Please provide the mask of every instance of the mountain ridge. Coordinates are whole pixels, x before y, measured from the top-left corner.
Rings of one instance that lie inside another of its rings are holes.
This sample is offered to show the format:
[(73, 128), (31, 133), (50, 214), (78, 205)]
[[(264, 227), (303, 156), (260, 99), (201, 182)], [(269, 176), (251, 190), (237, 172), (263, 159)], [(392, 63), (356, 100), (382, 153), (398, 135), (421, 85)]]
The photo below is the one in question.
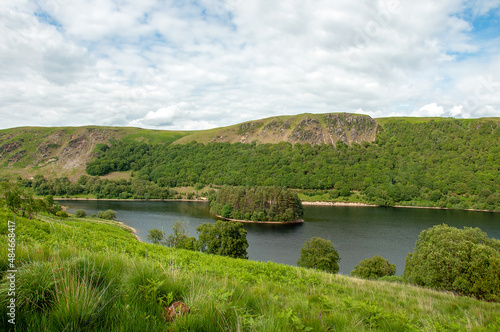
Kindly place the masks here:
[(396, 117), (374, 119), (366, 115), (343, 113), (312, 114), (305, 113), (300, 115), (278, 116), (246, 122), (230, 126), (198, 131), (179, 131), (157, 130), (128, 127), (87, 126), (77, 127), (21, 127), (0, 130), (0, 164), (2, 168), (0, 176), (31, 176), (42, 173), (49, 176), (68, 176), (74, 180), (85, 173), (85, 166), (95, 155), (96, 147), (107, 145), (114, 140), (127, 140), (155, 144), (186, 144), (194, 141), (206, 144), (214, 142), (239, 143), (274, 144), (282, 142), (316, 145), (326, 144), (335, 145), (340, 141), (348, 145), (364, 142), (374, 142), (378, 134), (384, 131), (384, 126), (393, 121), (421, 122), (438, 121), (493, 121), (499, 123), (500, 118), (468, 119)]

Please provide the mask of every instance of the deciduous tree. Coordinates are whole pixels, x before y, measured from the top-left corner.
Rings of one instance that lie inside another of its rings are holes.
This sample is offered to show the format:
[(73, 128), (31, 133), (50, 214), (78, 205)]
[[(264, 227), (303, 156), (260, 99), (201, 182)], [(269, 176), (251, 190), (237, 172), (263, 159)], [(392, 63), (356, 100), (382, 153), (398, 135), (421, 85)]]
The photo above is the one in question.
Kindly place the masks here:
[(299, 266), (309, 268), (313, 268), (333, 273), (337, 273), (339, 269), (338, 263), (340, 259), (338, 252), (335, 249), (331, 241), (322, 238), (314, 237), (303, 245), (300, 253), (300, 257), (296, 264)]

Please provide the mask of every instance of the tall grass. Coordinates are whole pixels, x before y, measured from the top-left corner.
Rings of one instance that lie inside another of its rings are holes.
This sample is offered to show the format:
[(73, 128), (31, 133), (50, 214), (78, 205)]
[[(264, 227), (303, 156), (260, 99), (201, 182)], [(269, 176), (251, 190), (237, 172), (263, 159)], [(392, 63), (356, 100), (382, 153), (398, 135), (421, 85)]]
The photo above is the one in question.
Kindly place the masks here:
[[(215, 256), (141, 243), (125, 231), (113, 225), (95, 224), (89, 220), (50, 221), (51, 225), (46, 222), (24, 219), (18, 222), (17, 322), (16, 329), (20, 331), (266, 331), (500, 331), (500, 304), (484, 302), (473, 299), (392, 282), (370, 281), (270, 263), (261, 263)], [(190, 313), (176, 318), (172, 323), (164, 320), (163, 312), (173, 301), (182, 301), (190, 307)], [(5, 278), (0, 283), (0, 331), (12, 328), (5, 319), (8, 284)]]

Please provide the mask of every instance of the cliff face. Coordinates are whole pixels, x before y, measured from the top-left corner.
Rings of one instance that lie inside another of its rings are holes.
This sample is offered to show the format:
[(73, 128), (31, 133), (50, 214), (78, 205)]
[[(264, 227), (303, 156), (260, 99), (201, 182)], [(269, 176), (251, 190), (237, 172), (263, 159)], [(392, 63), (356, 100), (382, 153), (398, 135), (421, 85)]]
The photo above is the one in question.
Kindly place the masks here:
[(321, 144), (335, 144), (339, 140), (349, 145), (355, 142), (360, 143), (364, 141), (371, 142), (375, 140), (377, 129), (377, 123), (371, 117), (364, 115), (341, 113), (332, 113), (330, 114), (304, 114), (293, 116), (276, 117), (255, 121), (247, 122), (239, 125), (207, 131), (202, 131), (182, 138), (178, 143), (183, 143), (194, 140), (201, 143), (216, 142), (233, 142), (250, 143), (254, 141), (259, 144), (284, 142), (316, 145)]

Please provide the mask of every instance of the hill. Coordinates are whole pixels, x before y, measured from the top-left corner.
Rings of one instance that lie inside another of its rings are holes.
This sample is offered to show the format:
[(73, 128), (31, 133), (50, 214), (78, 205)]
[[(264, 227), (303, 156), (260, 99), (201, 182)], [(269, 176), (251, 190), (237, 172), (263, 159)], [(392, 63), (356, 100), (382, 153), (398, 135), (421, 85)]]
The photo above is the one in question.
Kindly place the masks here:
[(299, 143), (315, 145), (328, 144), (335, 145), (339, 140), (349, 145), (353, 143), (370, 142), (375, 140), (378, 125), (375, 120), (368, 116), (364, 115), (344, 113), (330, 113), (328, 114), (303, 114), (292, 116), (282, 116), (247, 122), (227, 127), (195, 132), (180, 139), (175, 143), (187, 143), (193, 141), (201, 143), (220, 142), (239, 143), (248, 143), (255, 142), (259, 144), (287, 142), (293, 144)]
[(342, 113), (340, 114), (304, 114), (293, 116), (275, 117), (238, 124), (233, 126), (199, 131), (174, 131), (154, 130), (126, 127), (104, 127), (94, 126), (72, 127), (24, 127), (0, 130), (0, 163), (5, 171), (9, 170), (21, 176), (33, 176), (37, 170), (43, 170), (44, 175), (67, 176), (75, 180), (82, 175), (87, 164), (94, 156), (94, 149), (100, 144), (108, 144), (113, 140), (133, 141), (151, 144), (183, 144), (195, 141), (202, 143), (216, 142), (243, 143), (255, 142), (261, 144), (282, 142), (316, 144), (335, 144), (340, 140), (347, 144), (365, 141), (371, 142), (375, 140), (378, 125), (370, 116)]
[[(280, 186), (300, 190), (299, 199), (364, 203), (387, 206), (399, 205), (500, 211), (500, 173), (497, 168), (500, 157), (500, 118), (476, 119), (426, 118), (385, 118), (374, 120), (366, 116), (343, 114), (328, 114), (318, 115), (304, 114), (295, 116), (264, 119), (224, 128), (194, 132), (153, 131), (134, 128), (83, 127), (79, 128), (20, 128), (0, 131), (0, 161), (3, 165), (0, 176), (9, 179), (23, 178), (23, 186), (32, 187), (38, 195), (78, 195), (101, 198), (168, 198), (179, 197), (172, 187), (239, 186)], [(85, 173), (102, 178), (85, 178)]]
[(142, 142), (154, 144), (168, 144), (191, 132), (169, 131), (162, 131), (125, 127), (111, 127), (85, 126), (83, 127), (24, 127), (0, 130), (0, 163), (3, 169), (3, 175), (11, 173), (25, 177), (34, 175), (40, 172), (48, 176), (68, 176), (74, 180), (84, 174), (87, 163), (92, 159), (95, 148), (101, 144), (109, 144), (110, 140), (120, 140)]
[[(0, 207), (0, 235), (3, 244), (8, 242), (12, 227), (7, 221), (15, 221), (16, 249), (16, 331), (60, 331), (64, 330), (101, 331), (348, 331), (498, 331), (500, 327), (500, 304), (492, 303), (398, 283), (364, 280), (268, 262), (264, 263), (205, 254), (139, 242), (132, 234), (117, 223), (88, 218), (73, 218), (61, 219), (44, 214), (37, 219), (21, 218)], [(3, 278), (0, 284), (0, 329), (7, 331), (13, 327), (8, 321), (9, 282), (9, 266), (7, 245), (0, 248), (0, 273)], [(172, 322), (166, 322), (162, 315), (164, 308), (175, 301), (182, 301), (190, 307), (190, 313), (179, 317)]]

